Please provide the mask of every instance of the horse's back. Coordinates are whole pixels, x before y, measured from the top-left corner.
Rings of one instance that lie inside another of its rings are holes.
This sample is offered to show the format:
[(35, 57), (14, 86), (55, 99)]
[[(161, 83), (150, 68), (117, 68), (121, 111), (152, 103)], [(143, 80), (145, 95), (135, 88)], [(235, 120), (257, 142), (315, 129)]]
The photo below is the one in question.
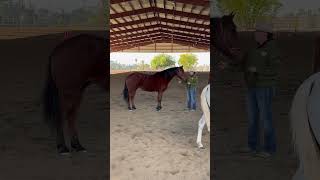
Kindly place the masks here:
[(86, 35), (84, 34), (76, 36), (65, 41), (58, 45), (53, 51), (50, 56), (50, 60), (52, 64), (52, 72), (57, 84), (63, 86), (71, 86), (79, 84), (79, 85), (86, 81), (90, 78), (98, 78), (104, 76), (106, 77), (107, 73), (106, 66), (107, 68), (106, 43), (103, 39), (92, 35)]
[(318, 73), (313, 76), (312, 78), (313, 82), (312, 86), (312, 90), (310, 90), (310, 94), (308, 100), (308, 111), (310, 124), (312, 129), (314, 133), (314, 135), (319, 145), (320, 143), (320, 109), (319, 111), (320, 103), (320, 73)]
[(138, 72), (134, 72), (127, 76), (126, 80), (127, 86), (129, 86), (134, 89), (140, 88), (145, 91), (158, 91), (160, 87), (159, 85), (161, 82), (162, 81), (153, 75), (147, 74), (146, 74)]
[(309, 179), (313, 179), (320, 176), (320, 172), (318, 170), (320, 166), (319, 153), (320, 152), (317, 145), (320, 141), (320, 124), (319, 120), (320, 114), (318, 109), (320, 100), (320, 73), (316, 73), (311, 76), (303, 82), (297, 90), (292, 102), (290, 113), (290, 116), (292, 129), (294, 144), (300, 160), (303, 166), (305, 178)]
[(132, 73), (131, 73), (126, 77), (125, 82), (129, 89), (130, 88), (138, 88), (139, 84), (141, 84), (142, 80), (147, 76), (145, 74), (138, 72), (134, 72)]

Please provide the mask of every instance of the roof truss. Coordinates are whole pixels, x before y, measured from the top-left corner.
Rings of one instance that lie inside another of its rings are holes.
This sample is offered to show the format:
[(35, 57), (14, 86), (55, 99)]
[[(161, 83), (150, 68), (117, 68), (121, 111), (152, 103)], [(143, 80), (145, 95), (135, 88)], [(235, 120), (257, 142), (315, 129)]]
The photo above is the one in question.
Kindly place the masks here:
[(111, 51), (116, 51), (128, 49), (147, 45), (151, 43), (172, 43), (208, 50), (210, 45), (210, 31), (209, 0), (110, 0), (110, 45)]

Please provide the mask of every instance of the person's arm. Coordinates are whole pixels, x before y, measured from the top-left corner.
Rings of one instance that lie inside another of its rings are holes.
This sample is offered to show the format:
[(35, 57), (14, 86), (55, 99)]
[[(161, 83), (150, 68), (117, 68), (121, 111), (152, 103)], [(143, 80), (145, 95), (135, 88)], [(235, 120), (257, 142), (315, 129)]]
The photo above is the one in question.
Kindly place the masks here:
[(226, 64), (226, 69), (230, 71), (237, 72), (243, 72), (245, 69), (244, 70), (245, 66), (245, 62), (247, 61), (248, 55), (248, 51), (241, 59), (236, 62), (237, 61), (233, 61), (231, 62)]

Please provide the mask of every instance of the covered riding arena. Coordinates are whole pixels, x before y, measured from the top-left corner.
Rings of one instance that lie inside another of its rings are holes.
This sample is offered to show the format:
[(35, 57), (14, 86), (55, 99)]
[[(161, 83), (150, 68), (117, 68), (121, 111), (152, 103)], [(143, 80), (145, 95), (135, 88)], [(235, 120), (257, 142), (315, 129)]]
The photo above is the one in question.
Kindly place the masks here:
[[(200, 92), (208, 82), (208, 72), (199, 72), (199, 83), (197, 95), (197, 111), (193, 112), (185, 111), (186, 105), (186, 92), (184, 84), (178, 84), (178, 78), (174, 78), (170, 83), (168, 89), (164, 92), (161, 111), (156, 112), (157, 94), (138, 90), (135, 97), (136, 111), (128, 111), (127, 105), (122, 96), (125, 79), (130, 72), (111, 71), (110, 91), (110, 178), (115, 180), (146, 179), (161, 180), (165, 179), (172, 180), (176, 179), (205, 180), (209, 179), (210, 173), (210, 147), (208, 130), (204, 129), (203, 143), (207, 149), (197, 149), (196, 140), (198, 122), (201, 116), (200, 99)], [(177, 0), (173, 1), (165, 0), (110, 0), (110, 47), (111, 53), (178, 53), (209, 52), (210, 32), (209, 1), (195, 0)]]

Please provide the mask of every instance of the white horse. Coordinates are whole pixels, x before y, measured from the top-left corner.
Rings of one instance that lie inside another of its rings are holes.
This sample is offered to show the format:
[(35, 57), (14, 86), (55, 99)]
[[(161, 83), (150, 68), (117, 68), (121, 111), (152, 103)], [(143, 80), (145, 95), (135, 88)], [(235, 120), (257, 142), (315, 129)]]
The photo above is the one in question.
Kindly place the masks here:
[(301, 86), (298, 89), (293, 100), (290, 112), (291, 125), (295, 149), (297, 153), (299, 160), (299, 167), (296, 173), (293, 177), (293, 180), (320, 180), (320, 144), (319, 146), (320, 138), (320, 73), (316, 73), (303, 82)]
[(202, 131), (206, 123), (207, 125), (208, 130), (210, 133), (210, 84), (209, 84), (202, 90), (201, 97), (201, 106), (203, 113), (203, 114), (200, 120), (199, 121), (198, 127), (197, 144), (199, 148), (203, 148), (203, 146), (201, 142), (202, 135)]

